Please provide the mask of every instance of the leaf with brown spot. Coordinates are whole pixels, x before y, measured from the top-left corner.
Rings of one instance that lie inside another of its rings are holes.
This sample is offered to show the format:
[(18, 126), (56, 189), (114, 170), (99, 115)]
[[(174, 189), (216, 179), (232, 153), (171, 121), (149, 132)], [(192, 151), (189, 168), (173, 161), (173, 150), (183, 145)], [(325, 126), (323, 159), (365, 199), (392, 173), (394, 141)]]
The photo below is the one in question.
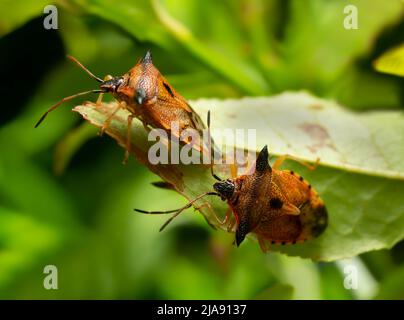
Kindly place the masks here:
[[(314, 161), (320, 157), (320, 166), (314, 171), (310, 171), (298, 164), (288, 160), (282, 167), (293, 170), (304, 176), (319, 193), (325, 202), (329, 213), (329, 225), (325, 233), (318, 238), (302, 244), (279, 246), (273, 245), (270, 249), (292, 255), (319, 260), (329, 261), (353, 256), (367, 251), (388, 248), (404, 238), (404, 204), (402, 200), (404, 189), (404, 117), (401, 112), (373, 112), (358, 114), (349, 111), (335, 103), (314, 97), (306, 93), (298, 92), (269, 97), (221, 100), (209, 99), (190, 102), (194, 109), (205, 119), (207, 111), (211, 109), (212, 129), (248, 129), (253, 128), (257, 130), (257, 151), (265, 144), (274, 155), (289, 154), (303, 160)], [(146, 165), (165, 181), (173, 185), (175, 189), (189, 199), (207, 191), (212, 191), (213, 180), (208, 165), (150, 165), (147, 159), (147, 151), (152, 142), (147, 142), (147, 135), (141, 123), (136, 120), (132, 128), (133, 153), (140, 162)], [(74, 108), (87, 120), (100, 127), (112, 109), (113, 102), (96, 109), (95, 104), (87, 104)], [(125, 140), (127, 111), (120, 111), (106, 132), (123, 146)], [(200, 206), (206, 201), (210, 203), (214, 211), (223, 216), (226, 210), (226, 204), (215, 198), (206, 198), (196, 204)], [(203, 207), (201, 211), (211, 225), (220, 227), (208, 207)], [(222, 168), (221, 177), (230, 176), (228, 168)], [(229, 113), (236, 117), (228, 117)]]

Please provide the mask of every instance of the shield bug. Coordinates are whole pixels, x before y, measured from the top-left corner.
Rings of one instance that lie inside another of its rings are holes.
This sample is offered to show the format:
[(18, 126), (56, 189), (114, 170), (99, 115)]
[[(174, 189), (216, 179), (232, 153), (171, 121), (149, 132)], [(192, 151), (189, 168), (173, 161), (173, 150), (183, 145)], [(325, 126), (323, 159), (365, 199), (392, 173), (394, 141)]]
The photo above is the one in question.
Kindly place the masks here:
[[(324, 203), (312, 186), (299, 175), (292, 171), (279, 169), (286, 156), (278, 158), (272, 167), (269, 163), (267, 145), (259, 153), (256, 160), (249, 173), (223, 180), (212, 172), (212, 176), (218, 181), (213, 184), (214, 191), (206, 192), (198, 196), (183, 207), (176, 210), (164, 211), (147, 211), (135, 209), (135, 211), (150, 214), (156, 214), (175, 213), (159, 230), (163, 230), (176, 216), (205, 196), (212, 195), (218, 196), (229, 204), (229, 209), (222, 221), (217, 217), (221, 224), (227, 226), (228, 231), (235, 229), (235, 242), (238, 247), (250, 232), (256, 236), (263, 251), (268, 251), (268, 243), (275, 244), (293, 244), (317, 237), (324, 232), (328, 221), (328, 215)], [(210, 121), (208, 112), (208, 130)]]
[[(137, 118), (141, 120), (146, 128), (149, 126), (170, 131), (172, 122), (178, 123), (178, 131), (176, 131), (180, 139), (181, 132), (186, 129), (193, 129), (201, 132), (205, 127), (199, 116), (195, 112), (187, 102), (167, 81), (153, 64), (150, 50), (142, 57), (135, 66), (122, 76), (113, 77), (108, 75), (104, 80), (96, 76), (85, 67), (76, 59), (70, 56), (67, 57), (75, 63), (94, 79), (100, 83), (99, 89), (92, 90), (79, 93), (64, 98), (51, 107), (44, 113), (34, 127), (38, 127), (48, 114), (64, 102), (79, 96), (91, 93), (99, 93), (100, 97), (97, 102), (100, 103), (102, 94), (109, 93), (119, 102), (116, 107), (107, 119), (101, 129), (101, 133), (107, 129), (115, 114), (121, 109), (126, 109), (130, 113), (127, 119), (128, 131), (126, 145), (126, 150), (124, 162), (128, 159), (130, 148), (130, 138), (131, 126), (133, 118)], [(192, 141), (192, 144), (201, 152), (200, 141)], [(190, 143), (191, 141), (185, 141), (185, 143)]]
[[(285, 158), (280, 156), (273, 166), (269, 164), (267, 147), (265, 146), (258, 155), (253, 172), (229, 179), (216, 182), (213, 187), (223, 200), (227, 201), (235, 218), (236, 228), (235, 241), (238, 246), (242, 243), (248, 233), (255, 234), (263, 251), (266, 251), (268, 242), (274, 244), (292, 244), (305, 241), (318, 236), (324, 231), (327, 225), (328, 216), (324, 203), (312, 186), (299, 175), (289, 170), (278, 170)], [(228, 216), (224, 220), (230, 220)]]

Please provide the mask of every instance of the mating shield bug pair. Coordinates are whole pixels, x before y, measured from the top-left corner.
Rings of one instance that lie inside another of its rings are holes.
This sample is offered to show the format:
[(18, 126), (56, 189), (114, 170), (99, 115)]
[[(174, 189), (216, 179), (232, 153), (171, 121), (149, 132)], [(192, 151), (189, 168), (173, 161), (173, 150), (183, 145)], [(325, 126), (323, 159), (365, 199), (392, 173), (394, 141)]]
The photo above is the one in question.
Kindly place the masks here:
[[(135, 209), (143, 213), (175, 213), (160, 229), (164, 229), (166, 225), (187, 208), (191, 207), (195, 202), (208, 195), (218, 196), (229, 204), (229, 209), (221, 224), (227, 224), (227, 230), (235, 230), (235, 243), (240, 246), (248, 233), (255, 234), (262, 249), (266, 252), (268, 242), (278, 244), (291, 244), (307, 240), (319, 236), (325, 229), (327, 225), (327, 212), (323, 202), (319, 197), (316, 191), (300, 176), (292, 171), (278, 170), (285, 157), (280, 157), (272, 167), (269, 163), (266, 145), (260, 152), (252, 169), (249, 173), (223, 180), (213, 173), (213, 164), (211, 165), (212, 175), (218, 182), (213, 184), (213, 191), (205, 192), (191, 201), (185, 206), (176, 210), (151, 212)], [(201, 132), (205, 127), (200, 118), (183, 97), (174, 90), (153, 64), (150, 51), (130, 70), (122, 76), (118, 77), (107, 76), (104, 81), (94, 75), (72, 56), (68, 58), (76, 63), (94, 79), (100, 83), (100, 88), (76, 94), (63, 99), (51, 107), (40, 119), (35, 127), (43, 121), (47, 114), (64, 102), (89, 93), (100, 93), (99, 103), (103, 93), (111, 93), (119, 103), (105, 122), (101, 131), (107, 128), (117, 111), (123, 108), (130, 112), (127, 121), (128, 129), (125, 159), (129, 156), (130, 146), (130, 131), (133, 118), (137, 118), (142, 121), (146, 129), (149, 126), (170, 131), (170, 124), (175, 121), (180, 124), (180, 131), (191, 128)], [(208, 128), (210, 131), (210, 121), (208, 113)]]
[[(147, 211), (134, 209), (138, 212), (148, 214), (175, 214), (160, 228), (160, 232), (177, 216), (186, 209), (190, 207), (197, 201), (206, 196), (218, 196), (228, 204), (229, 208), (225, 217), (222, 221), (216, 216), (222, 225), (227, 225), (227, 230), (232, 230), (235, 226), (235, 242), (238, 247), (243, 241), (248, 233), (253, 233), (257, 238), (261, 248), (264, 252), (268, 250), (268, 244), (293, 244), (317, 237), (325, 230), (328, 220), (328, 215), (323, 201), (319, 198), (318, 194), (303, 177), (290, 170), (278, 170), (282, 163), (287, 157), (279, 157), (271, 168), (267, 145), (259, 153), (255, 163), (247, 174), (239, 175), (235, 174), (232, 178), (223, 180), (213, 173), (213, 163), (211, 167), (213, 179), (219, 180), (213, 186), (214, 191), (208, 191), (198, 196), (183, 207), (175, 210), (163, 211)], [(208, 130), (210, 130), (210, 113), (208, 113)]]

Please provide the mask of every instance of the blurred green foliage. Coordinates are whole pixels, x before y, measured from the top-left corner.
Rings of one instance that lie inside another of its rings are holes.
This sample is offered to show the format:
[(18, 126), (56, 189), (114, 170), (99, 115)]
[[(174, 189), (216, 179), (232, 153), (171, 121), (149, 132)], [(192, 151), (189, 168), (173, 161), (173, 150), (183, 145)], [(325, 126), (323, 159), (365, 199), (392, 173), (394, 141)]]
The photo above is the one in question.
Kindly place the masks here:
[[(360, 257), (378, 284), (379, 290), (359, 296), (343, 287), (344, 272), (338, 264), (314, 262), (273, 253), (262, 255), (256, 243), (248, 242), (236, 250), (232, 245), (232, 235), (210, 229), (202, 217), (189, 210), (163, 233), (157, 231), (165, 217), (134, 215), (133, 207), (157, 209), (178, 207), (185, 200), (173, 192), (157, 189), (149, 184), (157, 178), (132, 160), (128, 166), (121, 166), (122, 152), (110, 138), (98, 138), (92, 130), (84, 129), (69, 153), (72, 160), (61, 176), (54, 173), (54, 155), (78, 119), (68, 111), (71, 102), (52, 114), (38, 130), (32, 127), (42, 111), (62, 97), (96, 86), (84, 73), (64, 60), (64, 52), (76, 56), (97, 75), (111, 74), (118, 75), (128, 70), (147, 49), (152, 49), (156, 65), (176, 89), (189, 99), (204, 97), (240, 97), (246, 95), (270, 95), (287, 90), (306, 89), (319, 96), (334, 99), (355, 110), (400, 109), (403, 105), (403, 78), (377, 73), (372, 69), (372, 61), (387, 50), (403, 42), (403, 2), (399, 0), (350, 1), (338, 0), (167, 1), (151, 0), (63, 0), (54, 2), (59, 10), (59, 30), (44, 30), (42, 23), (44, 2), (35, 0), (17, 1), (1, 0), (0, 5), (0, 48), (2, 108), (0, 130), (0, 298), (208, 298), (212, 299), (285, 298), (347, 299), (369, 297), (404, 298), (404, 255), (401, 248), (367, 253)], [(343, 6), (353, 3), (359, 8), (359, 30), (343, 29)], [(49, 264), (57, 265), (59, 272), (59, 289), (54, 291), (43, 289), (43, 267)]]

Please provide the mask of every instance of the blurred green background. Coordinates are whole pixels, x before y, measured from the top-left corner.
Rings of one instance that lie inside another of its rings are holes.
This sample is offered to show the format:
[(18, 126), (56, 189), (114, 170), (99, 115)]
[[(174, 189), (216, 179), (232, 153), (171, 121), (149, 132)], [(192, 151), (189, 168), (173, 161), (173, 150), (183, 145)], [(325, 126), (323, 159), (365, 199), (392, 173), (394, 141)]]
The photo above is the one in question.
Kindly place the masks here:
[[(305, 89), (319, 96), (335, 100), (359, 112), (377, 109), (399, 109), (404, 107), (403, 78), (377, 73), (371, 63), (387, 50), (404, 41), (403, 1), (285, 0), (198, 1), (194, 0), (121, 0), (64, 0), (52, 2), (58, 7), (58, 30), (46, 30), (43, 26), (45, 1), (0, 1), (0, 71), (1, 75), (0, 156), (0, 299), (64, 298), (183, 299), (329, 299), (404, 298), (404, 242), (389, 250), (370, 252), (346, 261), (318, 263), (273, 253), (263, 254), (256, 243), (247, 240), (238, 250), (232, 244), (233, 236), (210, 228), (201, 216), (188, 210), (162, 233), (157, 232), (166, 217), (144, 216), (133, 212), (134, 207), (149, 209), (178, 208), (185, 200), (173, 192), (155, 188), (149, 183), (160, 180), (132, 158), (127, 166), (121, 165), (123, 151), (108, 137), (98, 137), (96, 131), (68, 109), (91, 97), (68, 103), (55, 112), (36, 130), (33, 125), (44, 110), (61, 98), (80, 91), (95, 88), (97, 84), (65, 58), (66, 53), (75, 56), (97, 75), (119, 75), (130, 69), (148, 48), (152, 50), (155, 64), (177, 90), (188, 99), (204, 97), (234, 97), (277, 94), (284, 91)], [(344, 285), (344, 268), (348, 264), (359, 267), (359, 290), (345, 290)], [(349, 4), (358, 6), (359, 30), (344, 30), (344, 7)], [(56, 265), (59, 273), (58, 290), (45, 290), (43, 286), (45, 265)]]

